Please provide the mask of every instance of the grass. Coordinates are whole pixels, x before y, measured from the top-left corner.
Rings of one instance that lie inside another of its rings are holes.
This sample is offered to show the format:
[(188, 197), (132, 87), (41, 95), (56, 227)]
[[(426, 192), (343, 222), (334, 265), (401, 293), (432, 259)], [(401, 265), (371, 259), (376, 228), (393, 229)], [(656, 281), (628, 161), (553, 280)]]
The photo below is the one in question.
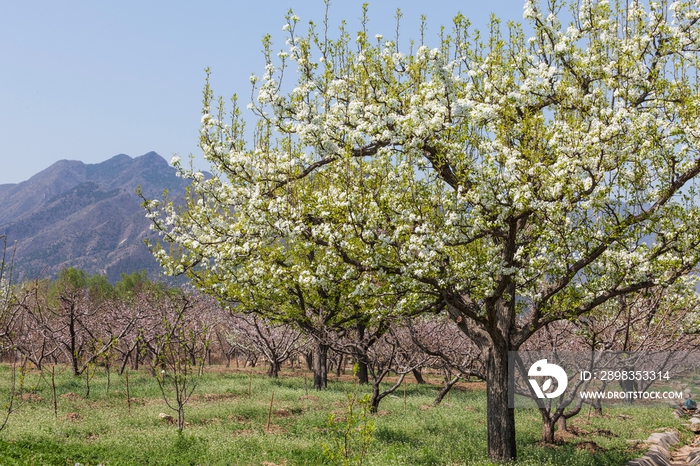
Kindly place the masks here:
[[(156, 383), (147, 371), (130, 372), (131, 414), (127, 408), (124, 377), (112, 375), (111, 389), (106, 389), (107, 380), (103, 370), (99, 369), (92, 383), (90, 398), (86, 399), (83, 379), (74, 379), (67, 368), (57, 370), (58, 416), (54, 417), (50, 388), (35, 371), (27, 375), (27, 384), (36, 385), (36, 395), (11, 417), (6, 429), (0, 433), (0, 464), (5, 465), (190, 465), (329, 465), (323, 449), (334, 444), (334, 430), (328, 424), (329, 413), (334, 413), (342, 421), (352, 383), (331, 380), (326, 391), (307, 391), (302, 373), (285, 373), (277, 381), (257, 372), (253, 375), (216, 366), (207, 368), (195, 395), (186, 408), (187, 426), (182, 434), (159, 418), (159, 413), (173, 414), (162, 400)], [(486, 410), (483, 384), (463, 385), (438, 407), (431, 407), (438, 386), (407, 384), (405, 410), (402, 390), (382, 401), (379, 413), (373, 417), (375, 428), (366, 465), (491, 465), (486, 453)], [(680, 422), (673, 418), (671, 409), (625, 407), (608, 409), (603, 417), (589, 416), (585, 412), (569, 423), (590, 432), (600, 429), (612, 432), (615, 436), (588, 435), (572, 436), (564, 444), (545, 448), (538, 444), (541, 426), (538, 411), (523, 409), (516, 410), (518, 456), (520, 465), (620, 465), (642, 453), (628, 439), (645, 439), (652, 431), (668, 427), (682, 430)], [(6, 390), (9, 377), (8, 366), (0, 366), (0, 390)], [(270, 430), (266, 430), (270, 399), (274, 390)], [(370, 387), (359, 387), (359, 393), (367, 393)]]

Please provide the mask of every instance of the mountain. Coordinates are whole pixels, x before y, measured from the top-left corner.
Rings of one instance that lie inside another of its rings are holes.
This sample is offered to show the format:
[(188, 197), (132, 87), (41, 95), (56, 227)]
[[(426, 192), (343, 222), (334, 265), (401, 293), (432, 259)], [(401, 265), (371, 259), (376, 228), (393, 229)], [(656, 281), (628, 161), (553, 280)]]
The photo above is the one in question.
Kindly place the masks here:
[(135, 159), (123, 153), (99, 164), (87, 164), (77, 161), (62, 160), (21, 183), (0, 185), (0, 235), (7, 235), (8, 245), (16, 243), (14, 262), (15, 279), (29, 279), (53, 276), (65, 267), (78, 267), (91, 274), (100, 273), (107, 275), (110, 281), (115, 282), (122, 274), (145, 269), (152, 278), (162, 277), (159, 267), (142, 240), (158, 236), (149, 230), (150, 223), (135, 192), (139, 185), (147, 198), (162, 198), (163, 190), (168, 189), (171, 198), (182, 198), (188, 182), (176, 176), (175, 170), (158, 153), (150, 152)]

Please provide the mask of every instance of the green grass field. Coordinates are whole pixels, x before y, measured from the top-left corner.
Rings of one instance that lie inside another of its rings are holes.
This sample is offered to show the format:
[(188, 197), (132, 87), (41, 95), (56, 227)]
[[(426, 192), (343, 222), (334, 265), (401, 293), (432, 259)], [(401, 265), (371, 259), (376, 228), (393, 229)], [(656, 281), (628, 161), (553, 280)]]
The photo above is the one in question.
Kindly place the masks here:
[[(72, 377), (67, 368), (57, 369), (58, 417), (54, 416), (50, 385), (35, 372), (27, 374), (26, 383), (37, 388), (0, 434), (0, 464), (5, 465), (180, 465), (312, 465), (333, 464), (323, 450), (333, 449), (345, 424), (348, 394), (356, 387), (352, 382), (331, 379), (327, 390), (318, 392), (307, 390), (303, 374), (286, 372), (279, 379), (216, 367), (207, 368), (194, 397), (186, 407), (187, 426), (182, 433), (159, 417), (159, 413), (175, 414), (166, 407), (156, 383), (147, 371), (130, 372), (131, 413), (127, 408), (124, 377), (112, 374), (109, 391), (104, 371), (100, 368), (92, 382), (90, 397), (85, 399), (85, 379)], [(484, 385), (473, 384), (455, 389), (440, 407), (430, 406), (439, 386), (408, 383), (404, 408), (403, 389), (382, 401), (379, 414), (370, 417), (376, 424), (364, 465), (488, 465)], [(563, 444), (545, 448), (538, 444), (541, 427), (539, 413), (532, 410), (516, 410), (519, 465), (621, 465), (643, 452), (629, 439), (645, 439), (652, 431), (665, 427), (682, 429), (669, 408), (651, 409), (628, 407), (607, 410), (603, 417), (591, 416), (585, 411), (569, 423), (579, 428), (580, 435), (570, 435)], [(7, 366), (0, 366), (0, 389), (8, 389), (10, 371)], [(271, 396), (274, 391), (270, 428), (266, 430)], [(614, 436), (582, 433), (611, 431)], [(358, 387), (360, 394), (369, 392), (370, 387)], [(328, 423), (331, 412), (336, 416), (336, 423)]]

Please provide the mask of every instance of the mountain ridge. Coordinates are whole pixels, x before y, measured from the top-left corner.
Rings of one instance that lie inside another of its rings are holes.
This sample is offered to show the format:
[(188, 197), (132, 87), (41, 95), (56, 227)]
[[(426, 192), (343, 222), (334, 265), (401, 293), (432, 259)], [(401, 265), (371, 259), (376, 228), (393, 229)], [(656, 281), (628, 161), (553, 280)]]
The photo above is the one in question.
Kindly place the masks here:
[(187, 182), (176, 176), (176, 171), (157, 153), (149, 152), (134, 158), (122, 153), (100, 163), (90, 164), (72, 160), (60, 160), (21, 183), (0, 185), (0, 234), (7, 235), (8, 244), (14, 244), (14, 267), (16, 280), (54, 277), (62, 268), (77, 267), (91, 274), (102, 273), (113, 283), (123, 274), (145, 269), (154, 280), (164, 278), (158, 265), (144, 244), (146, 238), (155, 239), (158, 235), (150, 230), (150, 221), (146, 218), (136, 191), (139, 186), (146, 198), (160, 198), (166, 188), (174, 199), (184, 197)]

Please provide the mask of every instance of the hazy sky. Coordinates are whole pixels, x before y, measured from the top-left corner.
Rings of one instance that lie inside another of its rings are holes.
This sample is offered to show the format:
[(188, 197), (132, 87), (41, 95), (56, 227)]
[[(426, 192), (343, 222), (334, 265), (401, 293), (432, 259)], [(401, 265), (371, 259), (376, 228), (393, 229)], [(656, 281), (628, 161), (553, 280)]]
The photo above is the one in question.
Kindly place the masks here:
[[(223, 1), (81, 1), (29, 0), (4, 3), (0, 17), (0, 184), (21, 182), (60, 159), (72, 159), (95, 164), (122, 152), (133, 157), (154, 150), (169, 160), (176, 153), (185, 159), (189, 154), (200, 155), (197, 145), (205, 67), (211, 67), (214, 92), (227, 98), (235, 92), (246, 102), (250, 95), (250, 73), (262, 74), (264, 62), (260, 40), (265, 33), (272, 33), (276, 50), (284, 47), (284, 17), (290, 6), (305, 25), (309, 19), (321, 24), (324, 10), (323, 0)], [(428, 38), (435, 39), (441, 25), (449, 26), (454, 15), (460, 11), (478, 28), (485, 29), (491, 12), (504, 19), (522, 20), (521, 0), (436, 0), (420, 1), (370, 0), (370, 33), (394, 37), (396, 7), (403, 10), (401, 39), (418, 38), (419, 16), (424, 13), (428, 18)], [(358, 27), (362, 0), (346, 0), (331, 3), (330, 15), (333, 25), (345, 18), (354, 32)]]

